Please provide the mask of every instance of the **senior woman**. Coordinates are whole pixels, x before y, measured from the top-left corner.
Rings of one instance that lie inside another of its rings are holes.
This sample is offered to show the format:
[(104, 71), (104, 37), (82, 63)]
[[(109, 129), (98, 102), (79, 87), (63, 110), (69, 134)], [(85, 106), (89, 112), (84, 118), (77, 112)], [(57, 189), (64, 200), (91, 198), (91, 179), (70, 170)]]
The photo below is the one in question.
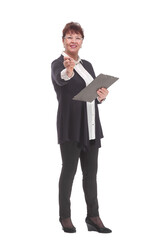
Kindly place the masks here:
[(70, 199), (74, 177), (77, 169), (78, 161), (80, 158), (81, 167), (83, 175), (83, 187), (87, 208), (87, 216), (85, 220), (89, 231), (96, 231), (102, 233), (109, 233), (112, 231), (105, 227), (99, 216), (99, 209), (97, 195), (97, 180), (96, 182), (97, 169), (98, 151), (101, 146), (101, 139), (103, 135), (100, 122), (97, 104), (101, 103), (106, 97), (108, 93), (108, 89), (102, 88), (97, 91), (98, 97), (92, 103), (72, 100), (72, 98), (90, 83), (96, 77), (92, 66), (90, 62), (81, 59), (78, 54), (83, 42), (84, 36), (83, 30), (79, 23), (71, 22), (64, 27), (62, 39), (65, 50), (60, 57), (53, 61), (51, 65), (52, 73), (52, 81), (57, 95), (58, 103), (57, 123), (58, 141), (60, 148), (62, 160), (62, 168), (59, 183), (59, 212), (60, 220), (63, 230), (70, 233), (76, 232), (76, 229), (73, 224), (71, 218)]

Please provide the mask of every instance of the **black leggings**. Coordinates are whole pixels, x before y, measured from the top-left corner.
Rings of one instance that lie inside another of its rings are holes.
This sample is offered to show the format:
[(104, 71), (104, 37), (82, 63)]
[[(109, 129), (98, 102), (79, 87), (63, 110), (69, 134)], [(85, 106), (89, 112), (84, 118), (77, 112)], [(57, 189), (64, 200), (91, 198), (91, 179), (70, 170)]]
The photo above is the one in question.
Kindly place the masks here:
[(62, 168), (60, 177), (59, 182), (59, 211), (60, 217), (61, 219), (70, 217), (71, 215), (70, 204), (70, 199), (74, 177), (76, 172), (78, 163), (78, 159), (80, 158), (82, 172), (83, 174), (83, 188), (85, 196), (85, 198), (87, 206), (87, 215), (88, 217), (92, 217), (99, 216), (98, 208), (97, 191), (97, 170), (98, 162), (97, 164), (98, 153), (98, 149), (94, 144), (90, 145), (89, 149), (87, 151), (83, 151), (80, 147), (79, 148), (76, 142), (66, 142), (62, 144), (60, 144), (60, 145), (62, 160)]

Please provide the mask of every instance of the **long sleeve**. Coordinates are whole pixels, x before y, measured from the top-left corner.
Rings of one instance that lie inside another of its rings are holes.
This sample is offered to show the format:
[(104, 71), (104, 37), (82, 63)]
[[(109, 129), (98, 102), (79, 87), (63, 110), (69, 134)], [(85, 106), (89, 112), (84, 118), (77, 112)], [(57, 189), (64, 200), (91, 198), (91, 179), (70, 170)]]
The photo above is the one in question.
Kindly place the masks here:
[(58, 86), (63, 86), (67, 84), (68, 82), (61, 78), (61, 72), (65, 69), (62, 62), (59, 60), (60, 61), (56, 60), (52, 62), (51, 67), (51, 75), (53, 84), (55, 81)]

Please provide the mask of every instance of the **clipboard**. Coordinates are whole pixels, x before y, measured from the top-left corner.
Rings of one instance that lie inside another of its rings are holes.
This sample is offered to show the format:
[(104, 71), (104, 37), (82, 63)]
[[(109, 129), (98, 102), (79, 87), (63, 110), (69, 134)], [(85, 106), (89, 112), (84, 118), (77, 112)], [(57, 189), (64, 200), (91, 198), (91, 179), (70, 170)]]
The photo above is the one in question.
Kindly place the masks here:
[(78, 94), (73, 97), (73, 100), (83, 101), (87, 102), (91, 102), (97, 98), (98, 97), (97, 90), (100, 88), (104, 88), (108, 89), (112, 84), (116, 82), (119, 78), (115, 77), (109, 75), (99, 74), (88, 86), (81, 90)]

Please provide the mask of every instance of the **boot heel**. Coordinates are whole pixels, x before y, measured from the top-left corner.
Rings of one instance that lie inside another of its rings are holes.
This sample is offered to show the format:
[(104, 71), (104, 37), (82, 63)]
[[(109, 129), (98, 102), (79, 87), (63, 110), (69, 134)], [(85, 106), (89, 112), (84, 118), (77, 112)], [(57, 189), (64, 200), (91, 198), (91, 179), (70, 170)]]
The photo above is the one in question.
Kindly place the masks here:
[(89, 231), (97, 231), (97, 229), (93, 226), (87, 223), (88, 232)]

